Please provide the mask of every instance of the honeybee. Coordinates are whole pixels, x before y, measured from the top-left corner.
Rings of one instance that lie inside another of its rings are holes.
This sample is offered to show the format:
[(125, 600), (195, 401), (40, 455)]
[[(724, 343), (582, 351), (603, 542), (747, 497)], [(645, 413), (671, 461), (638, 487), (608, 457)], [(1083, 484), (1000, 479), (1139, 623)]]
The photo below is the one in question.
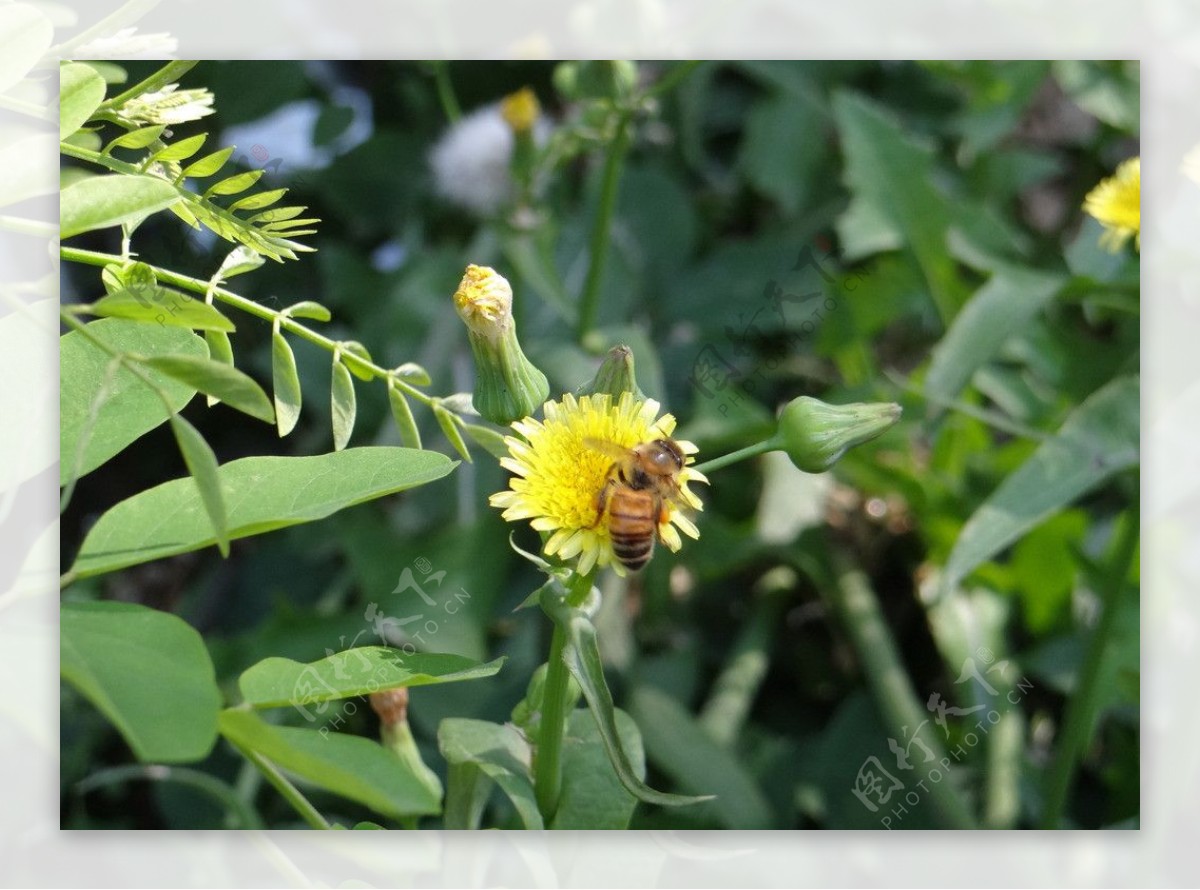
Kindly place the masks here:
[(668, 519), (668, 504), (682, 502), (678, 480), (685, 463), (684, 453), (673, 439), (664, 437), (628, 448), (619, 446), (612, 442), (589, 438), (584, 441), (587, 446), (613, 457), (614, 461), (607, 473), (607, 480), (597, 497), (597, 516), (592, 528), (606, 520), (614, 554), (619, 562), (631, 571), (638, 571), (648, 562), (652, 555), (660, 524)]

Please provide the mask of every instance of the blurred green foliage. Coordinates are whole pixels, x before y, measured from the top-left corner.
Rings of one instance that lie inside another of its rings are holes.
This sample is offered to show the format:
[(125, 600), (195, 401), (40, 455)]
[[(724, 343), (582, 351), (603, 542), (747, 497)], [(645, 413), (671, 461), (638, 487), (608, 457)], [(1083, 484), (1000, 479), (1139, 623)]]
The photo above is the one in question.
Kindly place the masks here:
[[(512, 281), (523, 348), (560, 394), (588, 381), (608, 346), (630, 345), (643, 391), (681, 419), (679, 433), (712, 458), (770, 436), (777, 407), (802, 394), (833, 402), (900, 401), (905, 419), (885, 436), (849, 453), (830, 474), (807, 476), (772, 455), (713, 473), (696, 544), (658, 555), (637, 579), (605, 579), (598, 640), (615, 699), (640, 727), (650, 785), (685, 794), (718, 794), (718, 801), (673, 810), (638, 805), (633, 828), (876, 828), (905, 792), (868, 806), (858, 795), (869, 759), (909, 787), (914, 775), (897, 764), (899, 698), (909, 697), (945, 751), (964, 751), (947, 783), (984, 826), (1030, 828), (1043, 822), (1070, 700), (1084, 684), (1084, 734), (1063, 824), (1087, 828), (1136, 826), (1139, 815), (1137, 559), (1120, 561), (1120, 534), (1137, 512), (1138, 260), (1136, 253), (1106, 254), (1079, 208), (1084, 194), (1138, 147), (1138, 65), (1127, 62), (710, 62), (697, 65), (635, 117), (618, 190), (596, 326), (579, 342), (575, 319), (602, 185), (608, 133), (587, 129), (624, 75), (556, 77), (554, 63), (450, 63), (443, 71), (464, 114), (530, 85), (551, 124), (569, 121), (579, 141), (512, 203), (485, 219), (446, 200), (429, 166), (430, 153), (449, 125), (433, 64), (388, 62), (201, 62), (183, 81), (214, 92), (216, 115), (176, 128), (175, 140), (209, 130), (209, 149), (237, 142), (233, 161), (321, 219), (312, 254), (237, 279), (238, 291), (274, 309), (310, 298), (331, 308), (330, 338), (361, 341), (384, 368), (419, 361), (442, 393), (472, 390), (470, 351), (450, 298), (467, 262), (496, 267)], [(395, 595), (402, 573), (443, 573), (439, 591), (462, 591), (461, 608), (439, 614), (424, 649), (507, 663), (491, 678), (412, 689), (408, 714), (421, 755), (446, 779), (436, 731), (445, 718), (505, 723), (546, 651), (550, 625), (537, 610), (513, 611), (542, 580), (507, 544), (538, 548), (527, 527), (509, 528), (485, 502), (507, 476), (484, 450), (445, 479), (308, 524), (233, 543), (228, 561), (211, 548), (75, 583), (67, 600), (121, 599), (176, 613), (201, 632), (225, 691), (253, 663), (273, 655), (308, 663), (353, 645), (379, 644), (378, 617), (420, 610), (420, 601)], [(229, 807), (193, 784), (96, 779), (132, 756), (104, 719), (64, 686), (62, 712), (63, 827), (210, 828), (229, 824)], [(304, 408), (292, 436), (197, 402), (184, 412), (224, 463), (252, 454), (309, 455), (331, 451), (328, 353), (294, 342)], [(65, 568), (98, 515), (124, 498), (186, 471), (165, 425), (78, 483), (62, 523)], [(138, 230), (139, 259), (208, 280), (230, 247), (159, 214)], [(294, 827), (297, 815), (231, 749), (219, 744), (199, 766), (274, 827)], [(354, 445), (400, 445), (383, 385), (358, 385)], [(237, 366), (262, 383), (272, 379), (271, 325), (238, 315)], [(345, 825), (383, 818), (368, 794), (335, 796), (317, 786), (308, 795), (326, 817)], [(923, 794), (891, 828), (954, 825), (935, 796)], [(880, 676), (863, 628), (884, 633), (904, 676)], [(63, 300), (100, 296), (94, 268), (66, 269)], [(970, 734), (975, 716), (935, 724), (934, 696), (958, 713), (1000, 714), (996, 732)], [(375, 738), (379, 722), (361, 700), (336, 729)], [(484, 825), (521, 825), (512, 797), (493, 794)], [(424, 445), (453, 455), (427, 409), (414, 411)], [(1013, 534), (976, 514), (1022, 483), (999, 507)], [(118, 250), (112, 230), (81, 236), (82, 246)], [(1092, 632), (1102, 612), (1113, 619), (1093, 664)], [(642, 84), (670, 76), (673, 65), (639, 64)], [(854, 612), (854, 585), (865, 585), (873, 613)], [(155, 69), (130, 62), (131, 84)], [(971, 532), (973, 556), (955, 548)]]

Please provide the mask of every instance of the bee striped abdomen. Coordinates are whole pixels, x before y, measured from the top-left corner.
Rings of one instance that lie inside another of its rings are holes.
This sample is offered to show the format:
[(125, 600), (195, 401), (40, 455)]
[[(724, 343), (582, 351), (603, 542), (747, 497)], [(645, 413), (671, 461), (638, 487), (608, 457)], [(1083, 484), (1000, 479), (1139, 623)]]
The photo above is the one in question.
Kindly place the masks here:
[(622, 496), (615, 497), (609, 511), (609, 531), (614, 555), (628, 570), (637, 571), (648, 562), (653, 552), (656, 528), (654, 504), (650, 496), (637, 496), (630, 492), (624, 492)]

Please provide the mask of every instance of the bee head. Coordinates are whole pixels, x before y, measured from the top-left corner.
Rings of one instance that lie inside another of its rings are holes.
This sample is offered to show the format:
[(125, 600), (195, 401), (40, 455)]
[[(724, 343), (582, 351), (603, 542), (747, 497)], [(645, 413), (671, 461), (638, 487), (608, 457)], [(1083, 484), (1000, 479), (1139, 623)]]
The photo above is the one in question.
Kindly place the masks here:
[(662, 475), (671, 475), (679, 472), (684, 467), (684, 455), (675, 442), (665, 438), (652, 441), (646, 455), (649, 464), (656, 472)]

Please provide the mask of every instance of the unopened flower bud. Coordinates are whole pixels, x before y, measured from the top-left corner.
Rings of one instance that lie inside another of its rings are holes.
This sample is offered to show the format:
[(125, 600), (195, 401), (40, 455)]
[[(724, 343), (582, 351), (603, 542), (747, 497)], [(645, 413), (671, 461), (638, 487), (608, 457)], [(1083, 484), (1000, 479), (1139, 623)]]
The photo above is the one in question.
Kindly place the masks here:
[(532, 414), (549, 396), (549, 385), (546, 376), (530, 362), (520, 348), (512, 315), (512, 290), (507, 280), (489, 267), (469, 265), (454, 297), (457, 312), (466, 324), (476, 367), (476, 381), (473, 396), (474, 408), (487, 420), (504, 425)]
[(902, 407), (894, 403), (855, 403), (847, 405), (831, 405), (810, 397), (800, 397), (789, 403), (780, 415), (778, 430), (773, 440), (776, 447), (786, 452), (793, 463), (804, 472), (818, 473), (827, 471), (851, 448), (878, 436), (899, 421)]
[(625, 345), (618, 345), (611, 349), (592, 380), (577, 391), (575, 395), (586, 395), (607, 394), (611, 396), (615, 403), (624, 392), (631, 392), (636, 400), (642, 401), (646, 398), (638, 386), (636, 379), (634, 357), (631, 349)]
[(383, 746), (391, 751), (405, 764), (413, 776), (439, 798), (442, 793), (442, 786), (437, 774), (425, 764), (414, 740), (407, 719), (409, 697), (408, 688), (401, 687), (373, 693), (369, 696), (370, 705), (380, 718), (380, 740)]

